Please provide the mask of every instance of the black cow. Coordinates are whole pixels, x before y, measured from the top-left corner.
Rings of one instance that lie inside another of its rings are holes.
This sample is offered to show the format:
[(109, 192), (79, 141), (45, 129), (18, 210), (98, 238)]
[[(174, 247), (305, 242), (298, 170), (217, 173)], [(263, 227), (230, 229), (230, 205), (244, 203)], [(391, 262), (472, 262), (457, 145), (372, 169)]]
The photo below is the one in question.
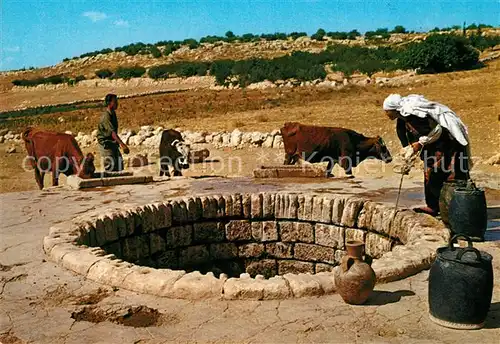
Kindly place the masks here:
[(312, 163), (328, 161), (328, 173), (330, 174), (335, 163), (339, 163), (348, 175), (352, 174), (352, 168), (357, 166), (361, 162), (369, 158), (379, 159), (387, 163), (392, 161), (391, 155), (382, 138), (378, 136), (372, 138), (368, 137), (349, 129), (333, 127), (326, 127), (305, 125), (294, 122), (286, 122), (281, 130), (286, 155), (284, 165), (290, 165), (302, 159)]
[(170, 176), (170, 167), (174, 168), (173, 176), (182, 176), (181, 170), (189, 168), (188, 158), (190, 153), (190, 146), (184, 142), (180, 132), (172, 129), (163, 131), (159, 148), (160, 156), (160, 176)]

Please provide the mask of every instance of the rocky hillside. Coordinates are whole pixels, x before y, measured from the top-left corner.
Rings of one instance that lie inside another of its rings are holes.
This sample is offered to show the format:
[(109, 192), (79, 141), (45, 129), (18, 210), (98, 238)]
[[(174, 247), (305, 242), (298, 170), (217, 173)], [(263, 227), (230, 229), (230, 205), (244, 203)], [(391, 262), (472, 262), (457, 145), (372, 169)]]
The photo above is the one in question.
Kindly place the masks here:
[[(253, 42), (242, 43), (237, 41), (229, 43), (228, 42), (202, 43), (196, 48), (192, 49), (188, 46), (184, 46), (165, 56), (154, 57), (150, 54), (144, 54), (128, 55), (124, 52), (112, 52), (68, 60), (53, 66), (42, 68), (19, 71), (0, 72), (0, 90), (4, 91), (12, 88), (12, 80), (19, 79), (31, 79), (61, 74), (74, 77), (78, 75), (82, 75), (89, 79), (95, 78), (95, 71), (103, 68), (115, 69), (120, 66), (132, 66), (136, 65), (148, 68), (152, 66), (182, 61), (211, 61), (224, 59), (239, 60), (253, 58), (272, 58), (286, 55), (296, 51), (304, 51), (314, 53), (320, 52), (332, 43), (373, 47), (382, 45), (389, 46), (401, 46), (412, 42), (424, 40), (429, 34), (392, 34), (387, 40), (367, 40), (362, 36), (352, 40), (335, 40), (325, 35), (324, 40), (317, 40), (304, 36), (294, 39), (290, 38), (283, 40), (268, 41), (264, 40)], [(495, 36), (500, 35), (500, 28), (484, 29), (482, 35), (489, 36)], [(164, 46), (158, 48), (164, 53)]]

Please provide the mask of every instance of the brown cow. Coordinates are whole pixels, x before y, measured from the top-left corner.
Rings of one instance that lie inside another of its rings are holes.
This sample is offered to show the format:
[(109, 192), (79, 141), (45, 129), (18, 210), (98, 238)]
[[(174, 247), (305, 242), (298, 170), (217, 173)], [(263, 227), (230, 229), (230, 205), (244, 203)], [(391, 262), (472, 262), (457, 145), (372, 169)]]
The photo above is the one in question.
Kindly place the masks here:
[(294, 122), (286, 122), (281, 130), (286, 154), (284, 165), (289, 165), (293, 164), (301, 158), (306, 161), (313, 163), (328, 161), (328, 166), (327, 168), (329, 175), (335, 163), (339, 163), (348, 175), (352, 175), (352, 168), (357, 166), (361, 162), (368, 158), (374, 158), (379, 159), (387, 163), (392, 161), (391, 155), (384, 142), (381, 137), (370, 138), (349, 129), (333, 127), (325, 127), (305, 125)]
[(31, 165), (34, 168), (36, 181), (40, 189), (43, 189), (44, 183), (44, 176), (46, 172), (52, 172), (52, 184), (57, 187), (58, 181), (59, 173), (63, 173), (68, 176), (75, 174), (82, 178), (91, 178), (95, 172), (94, 159), (94, 155), (89, 152), (85, 158), (74, 137), (67, 134), (41, 130), (30, 127), (24, 131), (22, 135)]

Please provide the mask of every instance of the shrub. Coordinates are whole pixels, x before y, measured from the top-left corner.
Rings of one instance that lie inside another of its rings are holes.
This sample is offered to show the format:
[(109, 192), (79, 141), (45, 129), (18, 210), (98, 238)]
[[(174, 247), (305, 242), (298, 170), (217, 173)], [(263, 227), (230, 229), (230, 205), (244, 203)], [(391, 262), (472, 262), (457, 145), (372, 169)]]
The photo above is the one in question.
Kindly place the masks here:
[(97, 71), (96, 70), (95, 74), (98, 78), (103, 79), (105, 79), (111, 77), (113, 74), (111, 70), (107, 69), (101, 69)]
[(149, 49), (151, 54), (153, 58), (160, 58), (162, 55), (161, 51), (155, 46), (151, 46)]
[(125, 80), (136, 77), (140, 77), (145, 74), (146, 70), (144, 67), (138, 66), (134, 66), (132, 67), (119, 67), (114, 73), (112, 78), (117, 79), (125, 79)]
[(294, 32), (290, 33), (288, 37), (290, 37), (294, 40), (295, 40), (300, 37), (307, 36), (307, 33), (305, 32)]
[(55, 76), (50, 76), (45, 78), (25, 79), (17, 79), (12, 81), (12, 84), (16, 86), (33, 87), (42, 84), (58, 84), (65, 83), (69, 82), (70, 79), (67, 78), (62, 75), (53, 75)]
[(229, 60), (218, 60), (213, 63), (210, 67), (210, 75), (214, 76), (216, 80), (217, 84), (221, 85), (225, 84), (226, 80), (231, 74), (232, 68), (234, 67), (235, 61)]
[(161, 65), (157, 66), (151, 67), (148, 72), (148, 76), (153, 79), (164, 79), (169, 77), (175, 75), (179, 77), (202, 76), (206, 75), (208, 68), (208, 63), (200, 62), (177, 62), (177, 63)]
[(316, 33), (312, 35), (311, 34), (311, 39), (315, 40), (322, 41), (326, 33), (324, 29), (320, 28), (321, 29), (318, 29)]
[(81, 81), (86, 80), (85, 76), (81, 75), (80, 75), (75, 78), (75, 82), (77, 83)]
[(391, 33), (407, 33), (407, 31), (403, 26), (399, 25), (398, 25), (396, 26), (395, 26), (393, 30), (392, 29)]
[(400, 62), (403, 68), (409, 68), (416, 69), (422, 73), (436, 73), (470, 69), (478, 66), (479, 52), (472, 47), (467, 39), (453, 35), (429, 35), (425, 41), (411, 44), (402, 54)]

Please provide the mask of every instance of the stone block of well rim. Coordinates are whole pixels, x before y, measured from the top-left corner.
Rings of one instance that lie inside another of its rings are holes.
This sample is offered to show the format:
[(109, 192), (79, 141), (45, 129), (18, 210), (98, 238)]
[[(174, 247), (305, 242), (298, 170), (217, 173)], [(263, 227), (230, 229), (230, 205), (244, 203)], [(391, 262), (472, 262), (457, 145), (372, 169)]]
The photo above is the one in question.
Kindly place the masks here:
[(321, 222), (322, 220), (322, 211), (324, 199), (321, 197), (314, 197), (313, 200), (312, 209), (311, 220), (317, 222)]
[(47, 236), (45, 236), (43, 240), (43, 249), (46, 254), (50, 254), (50, 251), (57, 245), (64, 243), (65, 243), (68, 241), (64, 238), (58, 237), (54, 237), (49, 235)]
[(188, 222), (188, 214), (187, 207), (186, 203), (182, 200), (179, 200), (171, 202), (172, 210), (172, 222), (177, 225), (182, 224), (184, 224)]
[(331, 223), (337, 225), (341, 225), (342, 223), (342, 218), (346, 200), (343, 195), (335, 195), (333, 199), (332, 211), (331, 218)]
[(301, 242), (310, 243), (314, 242), (314, 231), (313, 226), (309, 223), (303, 223), (286, 221), (282, 221), (278, 223), (279, 232), (282, 242)]
[(268, 278), (272, 277), (277, 275), (277, 265), (275, 259), (264, 259), (260, 260), (254, 261), (247, 263), (246, 268), (246, 272), (251, 276), (262, 275)]
[(135, 221), (133, 213), (133, 210), (129, 209), (131, 210), (124, 210), (120, 211), (120, 214), (124, 222), (125, 226), (125, 231), (123, 232), (119, 232), (120, 237), (124, 237), (133, 235), (135, 230)]
[(202, 209), (202, 217), (205, 219), (213, 219), (217, 217), (217, 206), (218, 208), (217, 201), (212, 197), (201, 197)]
[(246, 194), (242, 195), (242, 207), (243, 217), (249, 219), (251, 218), (251, 204), (252, 202), (251, 198), (251, 194)]
[(164, 238), (158, 234), (154, 232), (149, 234), (150, 244), (150, 254), (153, 255), (166, 249), (166, 243)]
[(243, 244), (238, 246), (238, 255), (239, 257), (250, 258), (259, 258), (265, 251), (264, 244), (258, 243), (250, 243), (246, 244)]
[(358, 216), (362, 208), (365, 201), (361, 199), (357, 198), (347, 198), (345, 201), (340, 225), (348, 227), (355, 227), (356, 225)]
[(233, 243), (215, 243), (217, 244), (213, 244), (209, 245), (210, 258), (214, 260), (218, 260), (233, 259), (238, 257), (238, 247)]
[(233, 196), (232, 194), (233, 212), (232, 216), (236, 217), (240, 217), (243, 216), (243, 206), (242, 201), (243, 199), (241, 194), (234, 194)]
[(157, 203), (150, 204), (149, 207), (151, 208), (153, 217), (153, 229), (151, 230), (155, 231), (159, 229), (164, 228), (164, 221), (165, 223), (164, 216), (164, 212), (160, 210), (160, 206), (163, 204), (159, 202), (155, 202)]
[(179, 251), (179, 267), (191, 266), (204, 263), (210, 261), (210, 254), (208, 248), (204, 245), (199, 245), (195, 246), (191, 246), (184, 248)]
[(276, 195), (271, 193), (264, 193), (263, 196), (262, 213), (262, 217), (265, 219), (273, 219), (274, 217), (275, 211)]
[(294, 297), (313, 296), (321, 295), (324, 293), (320, 283), (310, 275), (304, 274), (292, 274), (288, 273), (283, 276), (288, 283)]
[(340, 265), (342, 260), (345, 255), (347, 255), (347, 251), (343, 250), (336, 250), (335, 253), (335, 259), (334, 259), (336, 264), (339, 265)]
[(177, 250), (166, 250), (158, 253), (154, 256), (153, 257), (159, 269), (160, 268), (165, 269), (165, 268), (170, 269), (177, 269), (178, 267), (178, 262), (179, 262)]
[(185, 202), (187, 205), (187, 219), (190, 223), (191, 222), (199, 221), (202, 217), (203, 212), (203, 208), (201, 200), (198, 196), (197, 198), (188, 198)]
[(50, 251), (48, 254), (51, 260), (57, 263), (61, 263), (63, 257), (67, 254), (71, 252), (80, 251), (78, 250), (82, 249), (75, 245), (65, 242), (67, 243), (62, 243), (54, 246)]
[(289, 259), (293, 257), (292, 252), (292, 244), (280, 242), (271, 242), (265, 244), (265, 249), (267, 253), (270, 257), (272, 257), (280, 259)]
[(252, 231), (250, 222), (246, 220), (233, 220), (226, 224), (226, 236), (227, 240), (232, 241), (242, 241), (251, 240), (252, 236)]
[[(329, 264), (320, 263), (316, 263), (315, 266), (315, 273), (317, 274), (323, 272), (330, 272), (333, 270), (334, 266)], [(337, 252), (338, 251), (334, 252), (337, 253)]]
[(262, 210), (263, 204), (263, 195), (261, 194), (252, 194), (250, 195), (251, 199), (251, 218), (254, 219), (262, 219), (263, 209)]
[(170, 296), (176, 281), (177, 281), (185, 275), (185, 271), (176, 271), (165, 269), (160, 269), (162, 270), (135, 266), (131, 268), (131, 274), (127, 275), (122, 284), (123, 288), (141, 293), (160, 296)]
[(102, 246), (106, 244), (106, 235), (105, 228), (104, 217), (101, 217), (95, 220), (95, 237), (97, 246)]
[(225, 237), (225, 229), (223, 224), (219, 222), (202, 222), (198, 223), (194, 223), (193, 226), (194, 232), (193, 230), (194, 235), (193, 240), (197, 243), (211, 243), (224, 241)]
[(105, 236), (105, 241), (106, 243), (113, 242), (119, 239), (117, 224), (113, 219), (111, 214), (108, 215), (103, 217)]
[(316, 280), (319, 283), (325, 294), (331, 294), (335, 292), (336, 290), (334, 275), (333, 271), (328, 271), (326, 272), (317, 272), (316, 274), (312, 275), (312, 278)]
[(318, 245), (310, 244), (296, 243), (294, 247), (294, 258), (298, 260), (307, 261), (322, 262), (334, 264), (334, 258), (335, 250), (332, 248)]
[(220, 196), (214, 197), (214, 198), (217, 204), (217, 208), (216, 215), (217, 218), (222, 218), (226, 217), (225, 208), (225, 200), (223, 196), (219, 195)]
[(122, 247), (122, 251), (123, 259), (133, 263), (140, 259), (150, 256), (149, 249), (149, 238), (142, 236), (136, 236), (134, 237), (128, 237), (121, 240)]
[(330, 247), (335, 248), (342, 249), (344, 248), (345, 232), (345, 228), (339, 226), (333, 225), (329, 225), (317, 223), (314, 228), (315, 230), (315, 242), (316, 244)]
[(280, 276), (275, 276), (267, 280), (263, 279), (257, 279), (249, 278), (245, 279), (237, 278), (231, 278), (226, 281), (224, 285), (224, 298), (232, 300), (238, 299), (243, 300), (261, 300), (284, 299), (290, 297), (291, 293), (285, 280)]
[(180, 279), (176, 281), (171, 291), (171, 295), (175, 295), (176, 298), (185, 299), (197, 299), (220, 298), (222, 294), (224, 280), (216, 278), (211, 272), (203, 276), (200, 272), (196, 271), (183, 275)]
[(371, 228), (372, 217), (377, 207), (377, 203), (370, 201), (366, 201), (368, 202), (365, 202), (359, 214), (357, 222), (357, 227), (363, 229), (369, 230), (373, 228)]
[(104, 251), (109, 254), (112, 254), (119, 258), (123, 257), (122, 252), (121, 242), (117, 241), (116, 242), (110, 243), (106, 244), (108, 245), (103, 246)]
[(66, 268), (81, 275), (86, 276), (91, 266), (92, 266), (97, 262), (105, 258), (97, 256), (88, 248), (79, 248), (81, 249), (69, 252), (62, 257), (62, 265)]
[(295, 260), (279, 260), (278, 263), (278, 273), (279, 275), (283, 275), (287, 273), (297, 274), (300, 273), (314, 273), (314, 264), (311, 262), (303, 262)]
[(314, 196), (306, 194), (307, 195), (302, 195), (298, 197), (298, 203), (299, 203), (297, 219), (305, 221), (312, 221), (313, 209), (313, 202)]
[(130, 267), (134, 265), (125, 262), (117, 263), (110, 260), (110, 259), (105, 258), (98, 261), (90, 267), (86, 275), (88, 279), (92, 280), (99, 283), (104, 284), (111, 286), (123, 287), (122, 283), (125, 277), (131, 272)]
[(367, 231), (359, 229), (353, 228), (346, 228), (345, 231), (345, 242), (352, 241), (360, 241), (364, 243), (366, 241), (366, 237)]
[(223, 195), (225, 208), (224, 212), (226, 217), (230, 218), (235, 216), (234, 213), (233, 199), (233, 195)]
[(192, 235), (193, 229), (192, 225), (187, 225), (183, 226), (178, 226), (167, 228), (165, 231), (166, 244), (167, 248), (173, 248), (187, 246), (192, 243)]
[(382, 236), (378, 234), (372, 233), (371, 232), (367, 234), (365, 246), (365, 252), (373, 258), (377, 258), (381, 257), (385, 253), (391, 251), (393, 241), (390, 239)]

